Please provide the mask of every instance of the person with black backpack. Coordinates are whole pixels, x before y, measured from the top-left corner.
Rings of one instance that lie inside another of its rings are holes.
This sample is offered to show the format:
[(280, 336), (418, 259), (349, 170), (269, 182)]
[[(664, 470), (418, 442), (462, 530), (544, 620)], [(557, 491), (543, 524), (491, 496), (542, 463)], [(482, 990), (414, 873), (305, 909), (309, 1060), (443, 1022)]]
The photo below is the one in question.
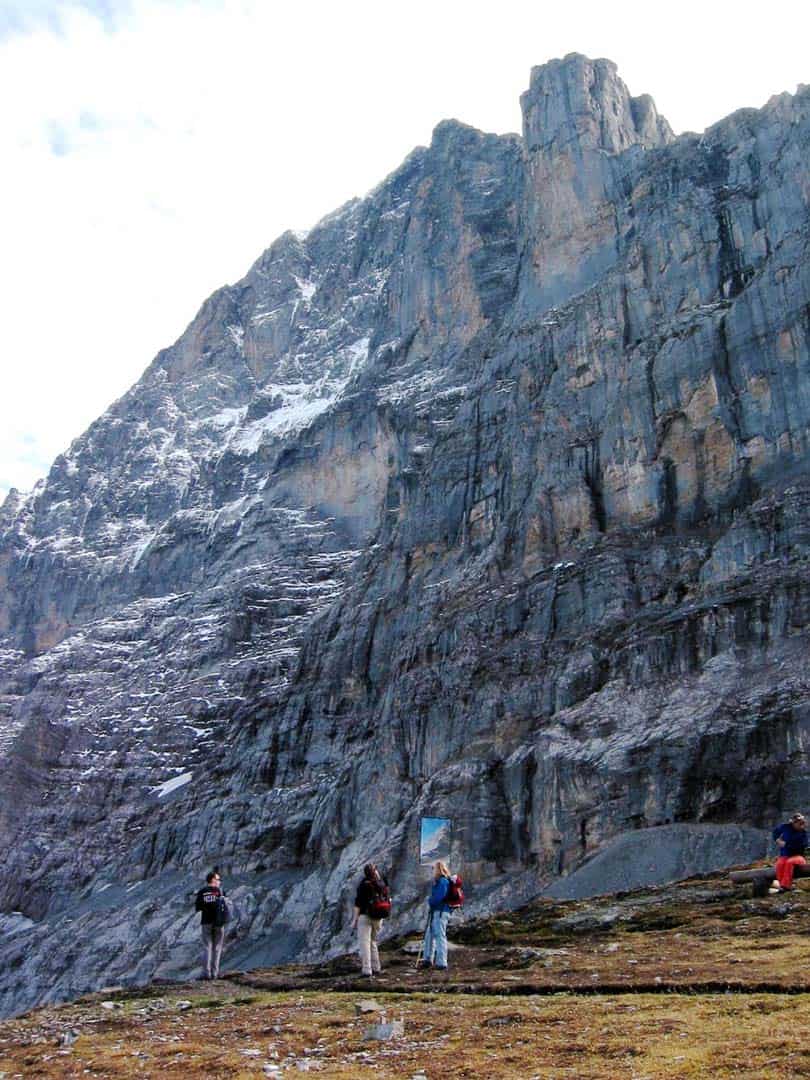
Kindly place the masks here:
[(219, 979), (219, 968), (224, 943), (225, 927), (230, 917), (230, 903), (221, 889), (221, 876), (216, 868), (206, 876), (206, 885), (196, 893), (195, 910), (201, 912), (201, 932), (204, 949), (204, 979)]
[(364, 876), (357, 888), (354, 905), (354, 915), (352, 927), (357, 929), (359, 950), (363, 976), (370, 978), (381, 971), (377, 940), (382, 920), (391, 914), (391, 901), (387, 880), (378, 870), (375, 864), (369, 863), (364, 866)]

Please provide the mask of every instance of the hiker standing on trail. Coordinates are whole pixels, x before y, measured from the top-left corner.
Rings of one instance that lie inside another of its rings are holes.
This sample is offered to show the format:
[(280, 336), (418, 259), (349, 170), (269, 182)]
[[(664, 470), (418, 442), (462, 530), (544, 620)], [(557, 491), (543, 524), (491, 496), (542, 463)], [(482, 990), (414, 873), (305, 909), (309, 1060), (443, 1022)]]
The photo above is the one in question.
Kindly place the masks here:
[(429, 915), (423, 943), (423, 959), (418, 966), (424, 968), (447, 969), (447, 928), (452, 908), (450, 902), (451, 898), (451, 888), (457, 888), (456, 882), (460, 879), (454, 879), (445, 863), (440, 860), (434, 864), (434, 878), (428, 903), (429, 907)]
[(808, 846), (808, 837), (804, 815), (798, 812), (793, 814), (788, 822), (777, 826), (773, 831), (773, 837), (779, 849), (779, 854), (775, 865), (775, 869), (778, 885), (773, 888), (774, 892), (793, 890), (794, 867), (798, 865), (806, 865), (807, 861), (804, 854)]
[(390, 916), (391, 904), (387, 880), (373, 863), (367, 863), (364, 868), (364, 876), (357, 888), (354, 905), (353, 929), (357, 929), (359, 950), (363, 976), (370, 978), (381, 971), (377, 941), (382, 919)]
[(219, 979), (219, 970), (225, 935), (225, 926), (230, 917), (230, 903), (222, 891), (220, 873), (214, 869), (206, 877), (206, 885), (196, 893), (195, 910), (201, 912), (201, 933), (204, 949), (203, 963), (205, 979)]

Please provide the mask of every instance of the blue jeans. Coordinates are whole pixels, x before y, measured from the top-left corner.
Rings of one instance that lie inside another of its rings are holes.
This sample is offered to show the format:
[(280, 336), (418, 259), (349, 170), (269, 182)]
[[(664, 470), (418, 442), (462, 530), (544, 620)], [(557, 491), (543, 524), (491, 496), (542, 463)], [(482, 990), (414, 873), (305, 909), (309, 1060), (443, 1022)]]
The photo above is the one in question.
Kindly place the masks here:
[(425, 961), (434, 963), (436, 967), (442, 968), (447, 967), (447, 927), (450, 916), (450, 911), (433, 910), (430, 914), (430, 918), (425, 932), (423, 952)]

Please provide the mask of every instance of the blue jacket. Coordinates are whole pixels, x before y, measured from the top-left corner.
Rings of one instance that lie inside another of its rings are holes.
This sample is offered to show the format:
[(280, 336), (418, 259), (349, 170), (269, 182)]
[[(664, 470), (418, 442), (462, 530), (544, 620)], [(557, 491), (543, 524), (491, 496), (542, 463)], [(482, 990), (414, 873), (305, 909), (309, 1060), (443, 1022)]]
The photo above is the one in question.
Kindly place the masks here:
[(778, 850), (778, 855), (786, 857), (804, 855), (805, 851), (808, 846), (808, 836), (805, 830), (796, 830), (791, 823), (784, 823), (776, 827), (773, 831), (773, 838), (775, 842), (779, 837), (785, 840), (785, 845)]
[(447, 877), (443, 876), (434, 881), (428, 902), (431, 911), (451, 912), (451, 909), (445, 901), (449, 888), (450, 882)]

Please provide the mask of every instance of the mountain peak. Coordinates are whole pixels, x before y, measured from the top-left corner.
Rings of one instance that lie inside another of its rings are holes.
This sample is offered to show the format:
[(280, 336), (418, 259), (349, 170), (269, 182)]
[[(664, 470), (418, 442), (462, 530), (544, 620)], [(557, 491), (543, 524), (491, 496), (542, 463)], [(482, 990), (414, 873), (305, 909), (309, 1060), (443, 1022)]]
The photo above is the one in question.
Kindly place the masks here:
[(581, 54), (573, 53), (532, 69), (529, 88), (521, 97), (524, 137), (528, 149), (561, 148), (576, 140), (583, 149), (599, 149), (613, 154), (622, 152), (633, 145), (652, 147), (664, 145), (672, 140), (673, 134), (667, 121), (658, 113), (650, 95), (633, 98), (618, 74), (616, 64), (606, 59), (593, 60)]

